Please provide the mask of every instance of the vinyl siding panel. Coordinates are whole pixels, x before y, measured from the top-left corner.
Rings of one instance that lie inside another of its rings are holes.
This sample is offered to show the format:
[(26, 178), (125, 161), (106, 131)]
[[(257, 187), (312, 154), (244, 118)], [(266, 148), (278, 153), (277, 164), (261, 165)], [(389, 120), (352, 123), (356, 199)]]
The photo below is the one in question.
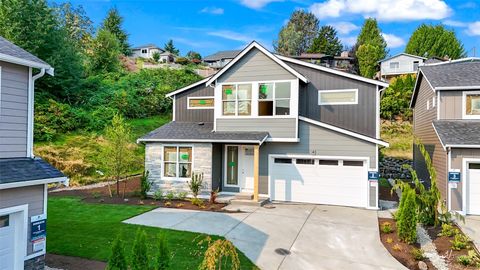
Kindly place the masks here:
[[(39, 215), (44, 213), (44, 185), (37, 185), (31, 186), (18, 188), (6, 189), (0, 190), (0, 208), (4, 208), (16, 206), (26, 204), (28, 204), (28, 212), (29, 222), (31, 216)], [(27, 251), (27, 255), (32, 253), (32, 244), (30, 240), (30, 226), (28, 226), (28, 230), (27, 234), (28, 238)]]
[(286, 80), (295, 79), (296, 77), (289, 72), (256, 48), (251, 50), (216, 80), (220, 83), (231, 82), (267, 81), (270, 80)]
[[(436, 170), (438, 186), (443, 198), (445, 199), (447, 195), (447, 153), (443, 149), (441, 144), (433, 128), (432, 123), (437, 117), (437, 107), (427, 110), (427, 100), (431, 101), (435, 94), (426, 80), (422, 77), (420, 84), (414, 110), (414, 133), (422, 142), (430, 155), (433, 164)], [(425, 161), (418, 148), (415, 144), (414, 147), (414, 167), (420, 179), (430, 182), (430, 177), (426, 167)]]
[(19, 157), (25, 157), (27, 153), (27, 130), (28, 108), (28, 92), (29, 70), (27, 67), (4, 62), (0, 62), (1, 71), (0, 94), (0, 158)]
[(440, 109), (439, 107), (440, 113), (440, 119), (462, 119), (462, 91), (440, 91)]
[(271, 138), (296, 138), (296, 118), (265, 118), (225, 119), (217, 118), (216, 123), (216, 131), (234, 131), (257, 132), (269, 132)]
[(214, 116), (214, 109), (188, 109), (188, 97), (209, 96), (214, 97), (214, 88), (203, 85), (204, 84), (198, 86), (177, 95), (175, 95), (175, 121), (182, 122), (213, 122)]
[[(289, 65), (309, 79), (309, 84), (301, 84), (299, 91), (299, 114), (306, 117), (372, 137), (376, 137), (376, 86), (367, 83), (303, 66), (295, 64), (289, 63)], [(339, 90), (341, 89), (358, 89), (358, 104), (352, 105), (319, 105), (318, 100), (318, 90)]]
[(299, 154), (325, 156), (343, 156), (366, 157), (370, 159), (370, 168), (375, 168), (377, 163), (376, 156), (376, 145), (372, 143), (361, 140), (336, 132), (301, 121), (299, 121), (299, 131), (300, 143), (278, 143), (274, 142), (264, 143), (260, 148), (260, 161), (259, 172), (260, 176), (259, 187), (259, 192), (263, 194), (268, 194), (268, 155), (273, 154)]
[[(465, 149), (455, 148), (451, 150), (451, 169), (459, 169), (461, 173), (462, 177), (467, 175), (463, 168), (463, 158), (473, 158), (480, 159), (480, 149)], [(461, 183), (457, 185), (457, 189), (452, 189), (451, 198), (451, 210), (462, 210), (462, 194), (465, 183), (462, 178)]]

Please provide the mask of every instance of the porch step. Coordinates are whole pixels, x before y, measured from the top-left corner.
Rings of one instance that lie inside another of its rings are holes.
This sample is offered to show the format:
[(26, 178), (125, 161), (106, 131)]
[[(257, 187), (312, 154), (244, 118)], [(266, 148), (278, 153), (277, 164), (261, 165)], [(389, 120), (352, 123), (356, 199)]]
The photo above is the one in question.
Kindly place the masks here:
[(251, 193), (242, 192), (235, 195), (235, 200), (252, 200), (253, 198), (253, 194)]
[(268, 203), (270, 198), (262, 197), (257, 201), (252, 200), (254, 199), (232, 199), (230, 202), (230, 206), (234, 207), (239, 206), (256, 206), (260, 207)]

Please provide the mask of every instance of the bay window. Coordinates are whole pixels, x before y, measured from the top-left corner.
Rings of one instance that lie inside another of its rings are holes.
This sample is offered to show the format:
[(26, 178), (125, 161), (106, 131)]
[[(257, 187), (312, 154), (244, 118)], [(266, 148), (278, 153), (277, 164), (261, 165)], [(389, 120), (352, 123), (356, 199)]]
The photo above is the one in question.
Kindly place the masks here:
[(190, 178), (192, 169), (192, 147), (174, 146), (164, 146), (164, 170), (163, 177), (169, 177)]

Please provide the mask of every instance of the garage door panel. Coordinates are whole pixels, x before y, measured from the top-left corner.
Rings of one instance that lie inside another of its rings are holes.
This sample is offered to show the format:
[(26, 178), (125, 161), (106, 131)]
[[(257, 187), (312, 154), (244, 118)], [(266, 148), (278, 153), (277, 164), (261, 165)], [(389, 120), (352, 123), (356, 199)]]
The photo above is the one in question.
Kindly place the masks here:
[(314, 165), (297, 164), (293, 162), (290, 164), (279, 164), (272, 162), (270, 169), (271, 185), (270, 183), (272, 200), (301, 202), (310, 203), (327, 204), (364, 207), (366, 204), (366, 192), (365, 188), (366, 174), (365, 162), (362, 166), (318, 165), (318, 158)]
[(467, 172), (469, 186), (468, 191), (468, 212), (469, 214), (480, 215), (480, 169), (468, 169), (468, 174)]

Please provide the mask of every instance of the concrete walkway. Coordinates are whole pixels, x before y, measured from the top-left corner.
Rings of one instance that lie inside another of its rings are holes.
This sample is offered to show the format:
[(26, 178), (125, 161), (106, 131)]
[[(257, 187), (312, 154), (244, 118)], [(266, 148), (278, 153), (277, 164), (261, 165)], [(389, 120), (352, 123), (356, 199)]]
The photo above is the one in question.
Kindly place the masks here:
[[(264, 208), (251, 208), (249, 213), (219, 213), (174, 209), (159, 208), (124, 221), (128, 223), (224, 236), (230, 241), (260, 268), (265, 270), (276, 269), (358, 269), (363, 270), (372, 269), (405, 269), (400, 263), (393, 258), (383, 246), (379, 239), (377, 221), (377, 213), (373, 211), (344, 207), (313, 205), (300, 205), (274, 204), (272, 209)], [(288, 250), (290, 255), (284, 255), (277, 253), (279, 248)]]
[(461, 221), (457, 221), (457, 223), (465, 234), (470, 237), (478, 249), (479, 247), (480, 249), (480, 216), (465, 216), (465, 224)]

